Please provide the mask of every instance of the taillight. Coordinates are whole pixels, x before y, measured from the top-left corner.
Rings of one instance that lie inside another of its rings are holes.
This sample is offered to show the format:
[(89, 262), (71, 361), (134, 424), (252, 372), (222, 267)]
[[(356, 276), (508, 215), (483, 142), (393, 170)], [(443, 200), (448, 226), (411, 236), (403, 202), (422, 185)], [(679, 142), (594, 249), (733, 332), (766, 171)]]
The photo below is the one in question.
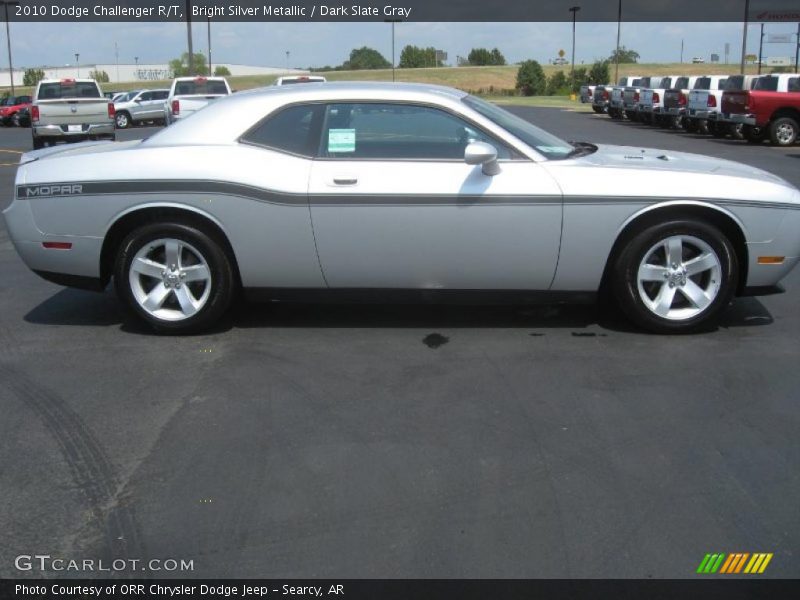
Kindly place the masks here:
[(680, 106), (685, 106), (687, 103), (687, 97), (685, 94), (681, 93), (679, 95), (678, 102)]
[(608, 90), (604, 90), (603, 93), (603, 100), (608, 100), (609, 98), (609, 94)]
[(115, 118), (115, 107), (113, 103), (108, 103), (108, 116), (111, 120)]
[(593, 91), (590, 89), (586, 90), (588, 91), (588, 96), (591, 97), (593, 96)]
[(173, 115), (178, 115), (180, 112), (180, 105), (179, 100), (175, 99), (174, 101), (173, 99), (171, 106), (171, 110)]
[(653, 92), (652, 97), (652, 101), (654, 104), (660, 102), (660, 97), (658, 93), (657, 92)]
[(708, 98), (707, 103), (707, 107), (712, 108), (713, 108), (717, 107), (717, 104), (716, 97), (712, 95), (709, 95)]
[(73, 247), (71, 242), (42, 242), (42, 246), (46, 249), (69, 250)]
[(36, 105), (32, 105), (30, 109), (31, 120), (34, 121), (38, 121), (40, 117), (39, 107)]
[(639, 92), (635, 92), (634, 95), (634, 102), (639, 102), (640, 98), (640, 94)]

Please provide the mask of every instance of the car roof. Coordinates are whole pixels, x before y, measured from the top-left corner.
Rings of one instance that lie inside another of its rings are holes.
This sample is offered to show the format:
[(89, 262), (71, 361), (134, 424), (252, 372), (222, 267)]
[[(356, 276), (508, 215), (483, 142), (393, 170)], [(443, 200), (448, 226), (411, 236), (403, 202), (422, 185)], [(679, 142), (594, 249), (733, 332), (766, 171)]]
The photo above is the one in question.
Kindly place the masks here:
[(284, 86), (271, 86), (243, 91), (214, 101), (187, 119), (177, 122), (142, 143), (153, 146), (187, 144), (225, 144), (233, 142), (256, 122), (279, 107), (300, 102), (352, 101), (429, 102), (441, 105), (461, 105), (461, 99), (468, 94), (460, 90), (443, 86), (425, 84), (381, 82), (310, 82), (302, 85)]

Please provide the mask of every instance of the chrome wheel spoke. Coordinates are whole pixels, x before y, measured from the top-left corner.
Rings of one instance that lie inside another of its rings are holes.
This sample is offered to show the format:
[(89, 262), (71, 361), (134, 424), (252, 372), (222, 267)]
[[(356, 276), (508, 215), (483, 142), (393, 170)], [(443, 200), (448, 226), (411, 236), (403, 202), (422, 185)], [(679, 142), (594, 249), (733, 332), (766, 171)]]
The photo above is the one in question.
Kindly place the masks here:
[(682, 294), (698, 309), (704, 309), (713, 301), (702, 288), (691, 280), (689, 280), (685, 285), (679, 288)]
[(686, 270), (687, 276), (693, 276), (711, 269), (717, 266), (718, 262), (715, 256), (711, 253), (705, 253), (684, 263), (684, 267)]
[(663, 283), (657, 296), (652, 302), (654, 312), (662, 317), (667, 316), (672, 306), (676, 290), (675, 288)]
[(682, 263), (682, 254), (683, 244), (681, 236), (674, 236), (665, 240), (665, 249), (667, 266), (678, 265)]
[(186, 317), (192, 316), (198, 311), (197, 301), (185, 285), (175, 289), (175, 294), (181, 308), (181, 310)]
[(182, 281), (185, 283), (191, 282), (208, 281), (210, 278), (210, 273), (208, 268), (204, 265), (200, 264), (182, 268), (182, 272), (183, 276)]
[(181, 244), (176, 240), (168, 240), (165, 245), (165, 260), (168, 268), (176, 268), (180, 268), (180, 262)]
[(638, 273), (638, 277), (640, 281), (664, 281), (668, 272), (666, 267), (645, 263), (640, 266)]
[(166, 299), (171, 291), (170, 289), (161, 284), (157, 284), (147, 295), (142, 305), (143, 307), (149, 311), (154, 311), (160, 309)]
[(166, 269), (165, 265), (160, 264), (147, 258), (142, 257), (138, 257), (131, 263), (131, 269), (135, 272), (145, 276), (161, 280), (162, 274)]

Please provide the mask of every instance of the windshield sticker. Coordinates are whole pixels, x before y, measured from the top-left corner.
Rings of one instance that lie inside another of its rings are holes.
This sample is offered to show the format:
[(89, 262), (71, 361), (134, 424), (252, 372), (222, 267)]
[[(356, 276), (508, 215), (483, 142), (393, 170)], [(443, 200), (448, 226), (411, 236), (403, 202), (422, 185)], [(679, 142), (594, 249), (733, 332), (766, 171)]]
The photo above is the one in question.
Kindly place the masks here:
[(337, 153), (344, 153), (355, 152), (356, 148), (356, 129), (330, 129), (329, 131), (328, 152)]

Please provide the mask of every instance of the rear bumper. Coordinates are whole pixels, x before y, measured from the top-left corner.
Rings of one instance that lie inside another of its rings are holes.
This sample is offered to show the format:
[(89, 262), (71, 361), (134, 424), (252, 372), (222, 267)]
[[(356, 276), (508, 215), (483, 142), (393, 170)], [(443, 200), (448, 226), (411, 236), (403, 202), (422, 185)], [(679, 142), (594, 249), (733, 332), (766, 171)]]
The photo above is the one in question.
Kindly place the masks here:
[(756, 126), (757, 124), (756, 116), (751, 114), (734, 113), (730, 115), (730, 121), (735, 123)]
[(686, 109), (682, 107), (672, 107), (668, 108), (664, 108), (663, 113), (670, 116), (684, 116), (686, 113)]
[(68, 126), (55, 124), (41, 125), (35, 125), (32, 127), (33, 135), (40, 138), (63, 139), (78, 139), (93, 136), (110, 136), (115, 134), (115, 125), (113, 121), (100, 124), (83, 124), (80, 131), (68, 131)]
[(688, 112), (688, 116), (692, 118), (701, 119), (710, 119), (712, 114), (716, 114), (715, 112), (710, 110), (706, 108), (700, 109), (692, 109), (690, 108)]

